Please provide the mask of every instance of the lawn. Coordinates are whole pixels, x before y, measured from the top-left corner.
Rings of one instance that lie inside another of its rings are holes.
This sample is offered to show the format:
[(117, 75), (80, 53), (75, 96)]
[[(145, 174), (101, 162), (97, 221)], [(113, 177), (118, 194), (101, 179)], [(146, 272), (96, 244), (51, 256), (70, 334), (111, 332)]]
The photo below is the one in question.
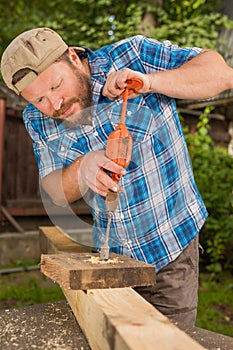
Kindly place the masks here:
[(64, 299), (64, 296), (61, 290), (57, 285), (40, 273), (40, 271), (30, 271), (26, 272), (22, 272), (4, 275), (0, 275), (0, 309), (7, 309), (15, 307), (26, 306), (35, 304), (51, 302), (58, 301)]
[(220, 276), (217, 282), (212, 280), (210, 275), (206, 274), (200, 274), (199, 293), (199, 300), (197, 320), (196, 326), (207, 329), (215, 332), (233, 337), (233, 279), (231, 274), (225, 273)]

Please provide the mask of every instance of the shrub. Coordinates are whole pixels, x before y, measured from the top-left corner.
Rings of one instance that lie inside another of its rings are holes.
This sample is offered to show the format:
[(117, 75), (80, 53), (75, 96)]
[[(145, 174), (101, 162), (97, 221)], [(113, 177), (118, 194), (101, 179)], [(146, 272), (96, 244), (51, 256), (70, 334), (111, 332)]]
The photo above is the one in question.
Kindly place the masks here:
[(192, 163), (196, 183), (202, 196), (208, 211), (209, 215), (204, 226), (201, 231), (200, 236), (200, 242), (206, 252), (201, 259), (201, 266), (214, 274), (221, 272), (223, 268), (230, 268), (232, 261), (231, 254), (226, 254), (228, 245), (231, 245), (233, 241), (233, 157), (228, 154), (226, 149), (214, 146), (213, 141), (208, 134), (210, 128), (208, 115), (211, 111), (213, 107), (207, 107), (202, 114), (199, 119), (196, 132), (191, 134), (186, 126), (183, 127)]

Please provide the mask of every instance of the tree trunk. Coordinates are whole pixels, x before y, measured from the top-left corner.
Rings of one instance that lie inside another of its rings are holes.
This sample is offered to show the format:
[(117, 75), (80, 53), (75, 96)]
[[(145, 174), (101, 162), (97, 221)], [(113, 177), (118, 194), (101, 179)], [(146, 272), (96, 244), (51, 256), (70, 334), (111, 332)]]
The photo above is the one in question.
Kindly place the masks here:
[[(146, 36), (150, 36), (151, 34), (151, 30), (157, 26), (157, 21), (156, 16), (154, 12), (147, 12), (143, 14), (143, 16), (142, 21), (140, 26), (141, 28), (141, 33)], [(160, 8), (163, 4), (163, 0), (152, 0), (151, 3), (154, 7), (159, 6)]]

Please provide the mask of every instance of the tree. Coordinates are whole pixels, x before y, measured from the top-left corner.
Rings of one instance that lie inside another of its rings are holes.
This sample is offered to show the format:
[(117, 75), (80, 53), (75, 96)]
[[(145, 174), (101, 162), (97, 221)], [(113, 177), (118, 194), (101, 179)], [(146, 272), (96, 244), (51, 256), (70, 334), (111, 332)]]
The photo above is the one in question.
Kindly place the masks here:
[(216, 47), (218, 34), (222, 26), (228, 26), (232, 23), (226, 17), (217, 12), (219, 8), (218, 1), (194, 0), (148, 0), (144, 1), (138, 0), (117, 1), (109, 0), (71, 0), (65, 4), (63, 0), (36, 0), (32, 1), (28, 0), (11, 0), (7, 5), (1, 1), (0, 6), (0, 20), (1, 24), (0, 33), (0, 55), (11, 40), (21, 32), (34, 27), (41, 27), (45, 26), (50, 27), (58, 31), (70, 45), (83, 45), (95, 49), (101, 46), (120, 39), (137, 34), (146, 34), (161, 40), (169, 39), (173, 42), (183, 46), (187, 45), (214, 48)]

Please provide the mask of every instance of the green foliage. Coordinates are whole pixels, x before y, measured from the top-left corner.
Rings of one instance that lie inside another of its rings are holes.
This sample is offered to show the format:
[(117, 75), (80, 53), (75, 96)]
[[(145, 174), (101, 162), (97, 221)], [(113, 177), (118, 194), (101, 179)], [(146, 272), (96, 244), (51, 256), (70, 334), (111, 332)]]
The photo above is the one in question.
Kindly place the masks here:
[(41, 0), (16, 0), (14, 1), (9, 1), (7, 5), (1, 1), (0, 6), (0, 20), (1, 24), (0, 33), (0, 55), (13, 38), (23, 31), (36, 27), (41, 27), (46, 26), (58, 31), (70, 45), (83, 45), (95, 49), (101, 46), (117, 40), (137, 34), (142, 34), (144, 29), (140, 25), (145, 14), (148, 13), (153, 14), (157, 24), (156, 28), (151, 28), (151, 36), (161, 40), (168, 39), (175, 43), (182, 45), (197, 46), (215, 48), (217, 44), (217, 39), (220, 29), (225, 26), (231, 26), (231, 22), (224, 16), (217, 12), (219, 1), (211, 1), (211, 4), (204, 0), (167, 0), (163, 1), (163, 5), (157, 5), (162, 1), (150, 0), (143, 1), (135, 0), (122, 1), (104, 0), (71, 0), (65, 4), (63, 0), (53, 0), (49, 1)]
[(50, 27), (59, 32), (70, 45), (83, 45), (95, 49), (101, 46), (124, 37), (136, 34), (135, 31), (136, 23), (140, 23), (142, 14), (138, 1), (131, 0), (127, 1), (115, 2), (111, 0), (72, 0), (64, 4), (64, 0), (40, 1), (15, 0), (7, 6), (0, 4), (1, 31), (0, 40), (0, 54), (13, 38), (22, 31), (36, 27)]
[(225, 268), (229, 268), (232, 262), (232, 258), (226, 254), (227, 247), (233, 240), (233, 233), (232, 229), (233, 225), (233, 157), (227, 154), (227, 150), (217, 147), (215, 147), (212, 140), (208, 134), (209, 128), (209, 120), (208, 116), (213, 108), (208, 106), (201, 115), (198, 123), (196, 132), (192, 134), (184, 126), (184, 131), (190, 155), (196, 182), (208, 210), (209, 216), (204, 226), (201, 231), (200, 237), (201, 243), (205, 250), (205, 254), (201, 262), (209, 271), (216, 275)]
[(216, 11), (216, 10), (220, 8), (221, 2), (220, 0), (211, 0), (211, 3), (205, 0), (165, 0), (164, 8), (167, 13), (168, 11), (170, 19), (181, 21), (181, 22), (187, 19), (199, 16), (208, 14), (214, 10)]
[(221, 2), (219, 1), (211, 1), (211, 4), (205, 0), (164, 0), (164, 7), (149, 7), (149, 10), (152, 11), (157, 19), (157, 24), (156, 28), (150, 28), (151, 35), (161, 41), (169, 39), (171, 42), (181, 46), (194, 46), (213, 49), (217, 49), (221, 43), (219, 40), (219, 34), (222, 28), (233, 28), (233, 22), (225, 16), (218, 12)]

